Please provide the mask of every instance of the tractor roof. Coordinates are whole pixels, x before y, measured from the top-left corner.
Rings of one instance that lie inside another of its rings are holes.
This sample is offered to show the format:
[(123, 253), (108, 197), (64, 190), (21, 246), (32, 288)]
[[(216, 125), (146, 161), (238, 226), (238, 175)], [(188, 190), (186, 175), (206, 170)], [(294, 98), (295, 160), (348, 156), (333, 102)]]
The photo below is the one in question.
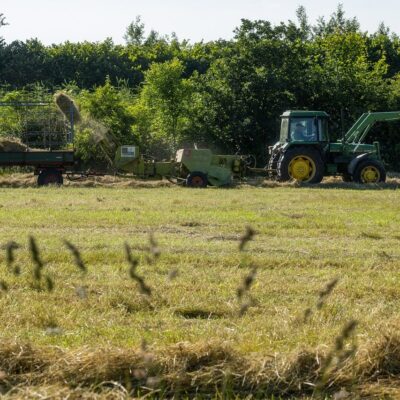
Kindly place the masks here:
[(324, 117), (328, 118), (329, 116), (326, 112), (322, 111), (318, 111), (300, 110), (291, 110), (284, 112), (281, 117)]

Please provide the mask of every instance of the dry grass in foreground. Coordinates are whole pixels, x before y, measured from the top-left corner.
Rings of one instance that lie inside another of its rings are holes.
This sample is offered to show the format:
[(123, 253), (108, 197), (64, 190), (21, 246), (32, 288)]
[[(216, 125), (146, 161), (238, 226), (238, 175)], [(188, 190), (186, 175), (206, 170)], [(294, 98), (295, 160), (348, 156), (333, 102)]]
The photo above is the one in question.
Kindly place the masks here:
[(0, 389), (10, 398), (24, 397), (51, 398), (124, 398), (128, 396), (174, 398), (184, 397), (211, 398), (244, 398), (251, 394), (253, 398), (323, 397), (332, 395), (336, 398), (373, 397), (386, 397), (400, 394), (396, 388), (400, 373), (400, 336), (396, 333), (385, 336), (361, 349), (353, 356), (342, 359), (336, 355), (325, 381), (321, 386), (322, 373), (327, 361), (326, 350), (303, 351), (285, 358), (273, 355), (267, 357), (241, 356), (225, 344), (216, 342), (192, 344), (182, 343), (160, 350), (144, 347), (138, 350), (113, 348), (90, 349), (86, 347), (73, 351), (66, 351), (56, 347), (35, 348), (28, 345), (2, 342), (0, 352)]

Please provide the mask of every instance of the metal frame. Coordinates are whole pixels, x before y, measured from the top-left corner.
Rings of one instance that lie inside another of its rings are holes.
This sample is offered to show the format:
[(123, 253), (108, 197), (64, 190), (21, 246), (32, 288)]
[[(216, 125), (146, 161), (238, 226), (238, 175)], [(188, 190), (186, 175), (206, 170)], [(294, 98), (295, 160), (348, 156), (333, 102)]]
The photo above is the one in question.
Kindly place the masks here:
[[(27, 146), (39, 146), (43, 148), (51, 149), (55, 146), (63, 144), (61, 143), (63, 142), (51, 140), (56, 136), (64, 134), (66, 135), (66, 144), (71, 144), (74, 140), (74, 109), (71, 104), (69, 119), (60, 111), (56, 108), (57, 106), (52, 102), (45, 102), (24, 101), (20, 102), (0, 102), (0, 107), (29, 108), (31, 109), (37, 107), (50, 108), (47, 113), (49, 118), (48, 120), (51, 121), (51, 116), (60, 114), (60, 123), (63, 118), (65, 125), (65, 131), (54, 131), (50, 125), (48, 130), (34, 131), (30, 131), (26, 125), (26, 131), (19, 133), (27, 139)], [(31, 137), (38, 137), (42, 136), (44, 140), (40, 140), (33, 142), (28, 139)], [(43, 111), (43, 115), (46, 115), (46, 111)], [(10, 132), (11, 134), (15, 132)], [(1, 121), (1, 114), (0, 119)]]

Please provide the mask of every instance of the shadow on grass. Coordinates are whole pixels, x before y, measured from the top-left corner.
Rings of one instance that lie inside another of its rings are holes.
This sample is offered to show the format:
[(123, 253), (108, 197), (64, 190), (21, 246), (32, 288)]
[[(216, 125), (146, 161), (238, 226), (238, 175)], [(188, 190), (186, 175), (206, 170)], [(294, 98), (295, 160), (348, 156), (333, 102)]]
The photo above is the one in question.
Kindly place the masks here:
[(340, 178), (334, 177), (328, 177), (318, 184), (309, 184), (295, 181), (285, 182), (280, 182), (267, 180), (257, 184), (247, 183), (250, 186), (266, 188), (291, 188), (324, 189), (331, 189), (354, 190), (360, 191), (365, 190), (396, 190), (400, 188), (400, 177), (389, 177), (385, 183), (362, 184), (351, 182), (343, 182)]
[(220, 312), (213, 311), (200, 309), (181, 309), (174, 311), (175, 315), (182, 317), (186, 319), (201, 319), (205, 320), (214, 319), (224, 318), (225, 317), (224, 313)]

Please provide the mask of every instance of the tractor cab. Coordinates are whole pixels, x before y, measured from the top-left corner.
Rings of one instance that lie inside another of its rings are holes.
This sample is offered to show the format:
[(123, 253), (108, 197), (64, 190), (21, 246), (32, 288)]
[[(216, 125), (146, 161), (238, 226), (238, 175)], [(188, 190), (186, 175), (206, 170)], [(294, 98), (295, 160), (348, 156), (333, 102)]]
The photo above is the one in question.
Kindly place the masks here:
[(289, 143), (322, 143), (326, 143), (329, 141), (328, 128), (328, 119), (329, 117), (327, 113), (319, 111), (286, 111), (281, 117), (280, 144)]

